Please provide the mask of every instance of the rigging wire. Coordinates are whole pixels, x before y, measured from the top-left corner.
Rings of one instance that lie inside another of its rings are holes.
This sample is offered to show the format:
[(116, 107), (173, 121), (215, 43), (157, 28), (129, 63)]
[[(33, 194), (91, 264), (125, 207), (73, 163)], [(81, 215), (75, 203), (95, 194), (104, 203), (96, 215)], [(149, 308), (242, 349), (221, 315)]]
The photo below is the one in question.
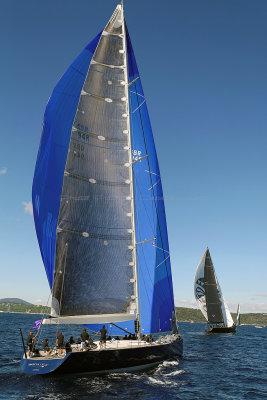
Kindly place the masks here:
[[(61, 306), (63, 294), (64, 284), (65, 275), (66, 265), (67, 257), (68, 243), (65, 243), (65, 246), (63, 256), (65, 255), (64, 262), (64, 269), (62, 279), (61, 293), (60, 297), (59, 308), (59, 318), (61, 314)], [(60, 323), (59, 319), (58, 317), (57, 326), (57, 332), (59, 331)]]
[[(39, 344), (39, 340), (41, 336), (41, 332), (43, 327), (42, 322), (41, 323), (37, 333), (37, 347)], [(48, 307), (48, 305), (50, 298), (52, 295), (51, 291), (50, 293), (47, 300), (45, 307)], [(43, 321), (44, 317), (47, 313), (43, 312), (42, 314), (41, 321)]]

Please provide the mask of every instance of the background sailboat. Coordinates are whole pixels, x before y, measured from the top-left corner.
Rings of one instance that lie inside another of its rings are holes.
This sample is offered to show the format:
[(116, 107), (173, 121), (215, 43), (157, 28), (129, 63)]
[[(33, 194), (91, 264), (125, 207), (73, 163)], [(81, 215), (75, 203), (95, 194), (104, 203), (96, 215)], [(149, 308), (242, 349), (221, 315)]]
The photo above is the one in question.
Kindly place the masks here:
[[(59, 81), (53, 92), (46, 109), (40, 146), (35, 171), (32, 190), (34, 217), (38, 240), (52, 295), (51, 317), (44, 320), (42, 324), (84, 324), (97, 330), (96, 324), (114, 324), (131, 332), (135, 331), (140, 339), (145, 334), (168, 332), (175, 334), (158, 354), (144, 352), (144, 357), (138, 356), (133, 365), (146, 364), (148, 355), (154, 361), (182, 353), (182, 341), (177, 330), (165, 212), (159, 167), (146, 102), (121, 3), (116, 8), (106, 27), (80, 54)], [(122, 365), (119, 358), (110, 368), (117, 368)], [(95, 368), (94, 360), (90, 359), (90, 369)], [(107, 367), (105, 358), (102, 368)]]
[(194, 283), (194, 292), (197, 303), (204, 316), (210, 325), (206, 330), (208, 332), (235, 332), (236, 328), (230, 312), (221, 290), (215, 271), (210, 254), (209, 249), (207, 249), (202, 258), (197, 268)]
[(239, 326), (240, 324), (240, 306), (238, 303), (237, 312), (237, 320), (236, 325)]

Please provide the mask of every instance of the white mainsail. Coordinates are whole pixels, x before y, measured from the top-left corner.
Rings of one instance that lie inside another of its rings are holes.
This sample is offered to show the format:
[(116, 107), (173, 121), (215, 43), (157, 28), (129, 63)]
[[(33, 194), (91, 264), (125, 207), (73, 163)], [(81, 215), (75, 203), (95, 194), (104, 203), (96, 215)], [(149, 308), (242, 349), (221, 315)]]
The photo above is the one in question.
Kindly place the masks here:
[[(228, 327), (232, 327), (234, 325), (234, 321), (233, 320), (227, 304), (222, 293), (218, 280), (217, 281), (217, 283), (219, 295), (221, 299), (221, 303), (223, 316), (224, 320), (224, 325)], [(215, 278), (217, 279), (217, 277)]]
[(239, 325), (240, 325), (240, 304), (238, 304), (237, 313), (237, 319), (236, 324)]

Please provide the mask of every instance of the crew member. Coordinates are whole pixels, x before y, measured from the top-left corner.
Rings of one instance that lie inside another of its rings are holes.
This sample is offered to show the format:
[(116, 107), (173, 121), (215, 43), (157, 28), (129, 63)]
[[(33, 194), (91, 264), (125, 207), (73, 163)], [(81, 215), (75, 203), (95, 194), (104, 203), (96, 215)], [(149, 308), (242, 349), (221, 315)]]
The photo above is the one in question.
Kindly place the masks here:
[(51, 354), (52, 352), (52, 351), (49, 346), (48, 341), (47, 337), (46, 340), (45, 338), (42, 344), (43, 349), (46, 353)]
[(105, 327), (105, 324), (104, 326), (103, 324), (102, 329), (99, 329), (101, 330), (96, 333), (97, 336), (100, 332), (101, 333), (100, 340), (100, 351), (102, 347), (102, 344), (104, 344), (104, 348), (106, 348), (106, 341), (107, 331)]
[(87, 348), (86, 342), (88, 341), (89, 337), (89, 335), (87, 331), (86, 332), (86, 328), (84, 328), (81, 334), (81, 339), (82, 339), (81, 343), (81, 347), (80, 351), (84, 351), (88, 349)]
[(27, 340), (28, 350), (27, 356), (30, 357), (31, 353), (32, 349), (33, 351), (34, 341), (38, 334), (38, 331), (37, 333), (33, 338), (33, 332), (30, 332), (30, 333)]
[(56, 340), (56, 344), (58, 349), (58, 355), (60, 355), (64, 354), (64, 336), (61, 331), (60, 331), (58, 335)]

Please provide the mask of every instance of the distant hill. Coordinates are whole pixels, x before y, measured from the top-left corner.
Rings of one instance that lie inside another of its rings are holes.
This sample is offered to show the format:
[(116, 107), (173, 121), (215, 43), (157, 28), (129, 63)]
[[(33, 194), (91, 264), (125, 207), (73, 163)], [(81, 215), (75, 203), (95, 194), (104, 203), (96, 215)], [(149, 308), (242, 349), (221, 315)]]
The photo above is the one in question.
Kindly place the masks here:
[(32, 305), (32, 304), (21, 299), (17, 298), (2, 298), (4, 299), (0, 299), (0, 303), (14, 303), (19, 304)]
[[(0, 299), (0, 311), (4, 312), (17, 313), (30, 313), (45, 314), (49, 314), (50, 312), (50, 307), (46, 307), (41, 305), (34, 305), (24, 301), (23, 303), (13, 302), (9, 301), (12, 299)], [(17, 300), (19, 299), (15, 299), (13, 300)]]
[(176, 307), (176, 313), (178, 321), (187, 321), (192, 322), (190, 321), (197, 322), (206, 322), (206, 320), (203, 315), (201, 311), (199, 309), (191, 308), (180, 307)]
[[(39, 305), (34, 305), (27, 302), (23, 300), (15, 298), (5, 298), (0, 300), (0, 311), (7, 312), (29, 313), (46, 314), (50, 314), (50, 307)], [(207, 322), (199, 309), (180, 307), (176, 307), (176, 312), (178, 323), (179, 321), (200, 322)], [(267, 326), (267, 314), (259, 313), (248, 313), (240, 315), (240, 320), (241, 324), (248, 325), (262, 325)], [(236, 320), (236, 313), (231, 313), (234, 323)]]

